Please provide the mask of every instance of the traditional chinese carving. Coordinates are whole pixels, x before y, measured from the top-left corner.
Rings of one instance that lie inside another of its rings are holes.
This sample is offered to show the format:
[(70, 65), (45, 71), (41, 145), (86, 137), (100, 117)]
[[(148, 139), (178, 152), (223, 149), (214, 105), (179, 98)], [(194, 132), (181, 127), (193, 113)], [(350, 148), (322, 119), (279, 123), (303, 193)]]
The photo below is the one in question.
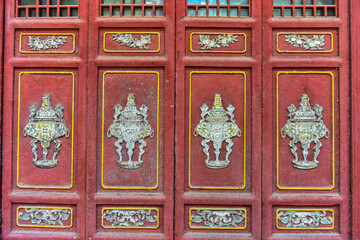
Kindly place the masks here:
[(285, 41), (292, 45), (294, 46), (292, 47), (299, 47), (304, 48), (307, 50), (319, 50), (324, 49), (321, 47), (325, 46), (325, 35), (313, 35), (313, 37), (311, 39), (306, 36), (302, 36), (295, 34), (291, 34), (293, 35), (285, 35), (286, 40)]
[(123, 46), (132, 47), (130, 48), (148, 49), (147, 45), (151, 44), (151, 34), (147, 35), (141, 35), (139, 40), (131, 34), (113, 34), (113, 40), (119, 43)]
[[(210, 111), (208, 105), (204, 104), (201, 107), (201, 118), (202, 118), (194, 130), (194, 136), (200, 135), (201, 137), (206, 138), (200, 143), (203, 147), (203, 152), (205, 153), (206, 157), (205, 163), (207, 167), (217, 169), (225, 168), (230, 165), (229, 156), (232, 151), (233, 142), (232, 142), (231, 138), (236, 136), (239, 137), (241, 136), (241, 131), (235, 122), (233, 113), (235, 109), (234, 105), (229, 104), (225, 111), (222, 105), (222, 99), (220, 94), (215, 94), (213, 106)], [(219, 160), (220, 152), (222, 145), (223, 141), (227, 142), (226, 151), (226, 155), (225, 160)], [(210, 160), (209, 151), (210, 147), (206, 144), (211, 141), (215, 150), (216, 160)]]
[[(30, 143), (34, 157), (33, 162), (37, 167), (44, 168), (50, 168), (54, 167), (58, 165), (58, 160), (56, 157), (59, 152), (61, 143), (60, 137), (65, 136), (68, 138), (70, 135), (70, 131), (66, 126), (63, 119), (63, 112), (64, 108), (59, 104), (58, 104), (53, 111), (50, 100), (51, 94), (44, 94), (42, 101), (42, 105), (40, 109), (34, 104), (30, 106), (30, 119), (24, 129), (24, 136), (30, 135), (29, 136), (33, 137)], [(37, 145), (37, 141), (40, 141), (43, 151), (43, 159), (38, 161)], [(54, 142), (54, 151), (52, 159), (47, 159), (48, 150), (52, 141)]]
[[(308, 95), (304, 94), (301, 97), (300, 105), (298, 109), (292, 104), (288, 107), (289, 115), (288, 113), (289, 118), (287, 122), (281, 130), (281, 134), (282, 138), (289, 137), (293, 139), (288, 143), (295, 158), (292, 162), (294, 167), (302, 169), (311, 169), (317, 167), (319, 162), (318, 162), (317, 158), (320, 152), (320, 148), (323, 144), (319, 141), (322, 137), (329, 138), (329, 132), (322, 120), (322, 113), (323, 109), (320, 105), (316, 104), (312, 110), (311, 108)], [(311, 142), (315, 142), (314, 148), (314, 152), (313, 161), (307, 161), (308, 154), (308, 150), (310, 147)], [(296, 143), (300, 141), (302, 149), (303, 161), (299, 161), (298, 159)]]
[(190, 224), (193, 223), (202, 223), (205, 227), (214, 228), (239, 228), (238, 224), (242, 222), (245, 218), (245, 212), (242, 210), (198, 210), (197, 209), (196, 214), (191, 213), (191, 220)]
[(54, 209), (48, 208), (50, 209), (38, 208), (24, 208), (24, 211), (19, 211), (18, 214), (18, 219), (21, 220), (26, 221), (30, 221), (33, 225), (38, 226), (64, 226), (64, 221), (68, 220), (72, 213), (71, 209)]
[(227, 47), (232, 43), (237, 42), (237, 35), (229, 34), (225, 34), (223, 35), (218, 35), (218, 36), (211, 39), (209, 35), (199, 35), (199, 40), (198, 44), (202, 46), (201, 49), (210, 49), (214, 48)]
[(67, 36), (59, 36), (57, 37), (53, 36), (49, 36), (42, 40), (38, 37), (33, 36), (29, 36), (29, 40), (28, 45), (30, 46), (30, 50), (33, 51), (41, 51), (41, 50), (45, 51), (49, 49), (58, 49), (59, 45), (64, 45), (66, 42)]
[(325, 225), (332, 225), (333, 223), (333, 218), (332, 216), (328, 216), (326, 211), (297, 211), (291, 210), (293, 211), (279, 211), (277, 215), (278, 220), (279, 220), (284, 224), (287, 226), (285, 228), (293, 229), (294, 228), (317, 228), (321, 227), (320, 224)]
[[(142, 167), (143, 162), (141, 158), (145, 151), (144, 149), (147, 145), (144, 139), (149, 136), (152, 138), (154, 137), (154, 132), (147, 120), (147, 114), (148, 108), (146, 105), (142, 105), (138, 110), (135, 105), (135, 98), (134, 94), (129, 94), (127, 99), (127, 103), (124, 109), (118, 103), (114, 108), (115, 112), (114, 116), (114, 120), (112, 124), (109, 128), (107, 134), (109, 138), (113, 136), (119, 139), (115, 143), (119, 157), (118, 163), (120, 167), (130, 169), (134, 169)], [(129, 161), (123, 161), (121, 152), (122, 148), (120, 144), (125, 140)], [(139, 146), (138, 161), (132, 161), (133, 151), (135, 147), (135, 142), (139, 142)]]
[(146, 224), (149, 223), (157, 223), (158, 219), (157, 213), (156, 211), (148, 210), (135, 210), (116, 209), (114, 210), (107, 210), (103, 211), (103, 216), (101, 217), (113, 225), (110, 226), (117, 228), (115, 227), (147, 227)]

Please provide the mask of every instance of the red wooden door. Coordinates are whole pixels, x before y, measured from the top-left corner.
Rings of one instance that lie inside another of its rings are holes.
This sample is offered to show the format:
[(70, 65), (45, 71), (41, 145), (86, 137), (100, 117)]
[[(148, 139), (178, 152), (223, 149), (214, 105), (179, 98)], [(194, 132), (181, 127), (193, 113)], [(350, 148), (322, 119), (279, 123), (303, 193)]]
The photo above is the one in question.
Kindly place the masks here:
[(349, 3), (337, 0), (193, 0), (175, 1), (151, 0), (18, 0), (5, 2), (4, 94), (3, 103), (2, 234), (2, 239), (301, 239), (350, 239), (350, 153), (349, 28)]

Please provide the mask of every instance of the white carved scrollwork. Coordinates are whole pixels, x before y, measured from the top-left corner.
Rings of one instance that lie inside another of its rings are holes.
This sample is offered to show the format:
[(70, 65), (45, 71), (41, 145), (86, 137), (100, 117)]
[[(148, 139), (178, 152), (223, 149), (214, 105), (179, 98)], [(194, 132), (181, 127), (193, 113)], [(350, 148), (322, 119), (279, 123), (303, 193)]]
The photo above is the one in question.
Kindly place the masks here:
[[(30, 119), (24, 129), (24, 136), (29, 136), (33, 137), (30, 143), (34, 157), (33, 162), (37, 167), (44, 168), (50, 168), (54, 167), (58, 165), (58, 160), (56, 157), (58, 154), (60, 149), (61, 143), (60, 137), (65, 136), (68, 138), (70, 135), (70, 131), (66, 126), (63, 119), (63, 112), (64, 108), (59, 104), (58, 104), (53, 111), (50, 100), (51, 94), (44, 94), (42, 101), (42, 105), (40, 109), (34, 104), (30, 106)], [(43, 151), (43, 159), (38, 161), (38, 157), (37, 148), (38, 150), (37, 142), (40, 141)], [(52, 159), (47, 159), (48, 152), (50, 145), (53, 140), (54, 144), (54, 151)]]
[(306, 37), (308, 36), (302, 36), (295, 34), (291, 34), (293, 35), (285, 35), (286, 40), (285, 41), (292, 45), (294, 47), (299, 47), (303, 48), (307, 50), (319, 50), (324, 49), (321, 47), (325, 46), (325, 35), (313, 35), (313, 37), (311, 38)]
[[(107, 134), (109, 138), (113, 136), (119, 139), (115, 143), (119, 157), (118, 163), (120, 167), (128, 169), (134, 169), (139, 168), (143, 165), (143, 161), (141, 158), (145, 151), (144, 149), (147, 145), (144, 139), (149, 136), (152, 138), (154, 137), (154, 132), (147, 120), (147, 114), (148, 108), (146, 105), (142, 105), (138, 110), (135, 104), (135, 98), (134, 94), (129, 94), (127, 99), (127, 103), (124, 109), (118, 103), (114, 108), (115, 112), (114, 116), (114, 120), (112, 124), (109, 128)], [(121, 143), (125, 141), (128, 155), (128, 161), (123, 161), (121, 152), (122, 148)], [(136, 142), (140, 143), (139, 147), (138, 160), (133, 162), (132, 158), (134, 151)]]
[(49, 36), (42, 40), (38, 37), (33, 36), (29, 36), (29, 40), (28, 45), (30, 46), (30, 50), (33, 51), (45, 51), (49, 49), (58, 49), (59, 45), (64, 45), (66, 42), (67, 36), (59, 36), (57, 37), (53, 36)]
[(217, 48), (224, 47), (229, 47), (229, 43), (230, 44), (237, 42), (237, 35), (229, 34), (225, 34), (223, 35), (219, 35), (216, 37), (212, 38), (211, 39), (209, 35), (199, 35), (199, 40), (198, 44), (202, 46), (201, 48), (202, 50), (207, 49)]
[[(318, 162), (317, 158), (320, 153), (320, 148), (322, 144), (320, 140), (322, 137), (329, 138), (329, 132), (322, 119), (322, 113), (323, 109), (320, 105), (316, 104), (312, 110), (311, 108), (308, 95), (304, 94), (301, 97), (300, 105), (298, 109), (292, 104), (288, 107), (289, 114), (289, 118), (287, 122), (281, 130), (281, 134), (282, 138), (289, 137), (293, 139), (288, 143), (295, 158), (292, 162), (294, 167), (302, 169), (311, 169), (317, 167), (319, 162)], [(312, 142), (315, 142), (314, 149), (313, 161), (308, 161), (307, 158), (309, 153), (308, 151)], [(301, 161), (298, 159), (296, 143), (300, 142), (303, 150), (302, 153), (304, 159)]]
[(139, 39), (138, 39), (131, 34), (113, 34), (113, 40), (119, 43), (123, 46), (132, 47), (130, 48), (148, 49), (147, 45), (151, 44), (151, 34), (147, 35), (141, 35)]
[(64, 221), (68, 220), (70, 217), (72, 213), (71, 209), (54, 209), (34, 208), (24, 208), (24, 210), (20, 209), (21, 211), (18, 212), (18, 219), (23, 221), (27, 221), (31, 222), (31, 225), (40, 226), (64, 226)]
[(195, 215), (192, 211), (191, 216), (191, 223), (196, 223), (201, 224), (205, 227), (212, 228), (239, 228), (239, 224), (245, 220), (246, 214), (245, 216), (245, 211), (241, 210), (209, 210), (205, 209), (207, 210), (197, 210)]
[(292, 229), (300, 228), (304, 229), (308, 229), (319, 228), (323, 225), (329, 225), (325, 227), (330, 227), (333, 223), (333, 217), (328, 215), (326, 211), (298, 211), (292, 210), (290, 211), (279, 211), (277, 215), (277, 219), (282, 223), (286, 225), (285, 228)]
[(102, 218), (110, 223), (112, 227), (145, 227), (149, 223), (157, 223), (158, 221), (157, 211), (148, 210), (144, 209), (136, 210), (115, 209), (113, 210), (107, 210), (103, 211), (103, 215)]
[[(241, 136), (241, 131), (235, 122), (233, 112), (235, 111), (235, 107), (231, 104), (224, 110), (222, 103), (221, 94), (215, 94), (213, 107), (209, 110), (208, 105), (204, 104), (201, 107), (201, 118), (202, 118), (194, 130), (194, 135), (195, 137), (199, 135), (205, 139), (200, 143), (203, 147), (203, 152), (205, 153), (206, 157), (205, 163), (207, 167), (217, 169), (228, 167), (230, 163), (229, 156), (232, 151), (232, 147), (234, 144), (231, 139), (231, 138), (236, 136), (239, 137)], [(226, 155), (225, 160), (219, 160), (221, 147), (224, 140), (227, 144), (226, 149)], [(211, 148), (206, 144), (211, 141), (215, 150), (216, 160), (210, 160), (209, 149)]]

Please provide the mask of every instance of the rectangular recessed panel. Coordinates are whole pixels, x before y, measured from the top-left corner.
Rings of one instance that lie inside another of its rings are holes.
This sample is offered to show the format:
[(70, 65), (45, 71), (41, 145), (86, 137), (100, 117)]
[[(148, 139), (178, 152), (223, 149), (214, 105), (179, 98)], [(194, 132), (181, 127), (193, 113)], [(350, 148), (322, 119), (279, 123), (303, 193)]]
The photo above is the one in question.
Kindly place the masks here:
[[(15, 106), (17, 119), (16, 132), (16, 136), (17, 142), (16, 146), (14, 167), (16, 184), (17, 188), (48, 189), (72, 189), (74, 182), (74, 139), (76, 118), (75, 111), (75, 76), (74, 72), (22, 71), (18, 73), (17, 84), (17, 93)], [(52, 111), (48, 108), (52, 107)]]

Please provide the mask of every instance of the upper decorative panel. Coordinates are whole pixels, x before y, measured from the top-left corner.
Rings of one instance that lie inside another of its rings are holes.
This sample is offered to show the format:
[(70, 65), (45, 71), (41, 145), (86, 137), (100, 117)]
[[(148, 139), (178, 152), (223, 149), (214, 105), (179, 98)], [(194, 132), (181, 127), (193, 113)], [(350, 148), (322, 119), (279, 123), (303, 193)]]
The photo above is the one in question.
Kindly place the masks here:
[(288, 31), (288, 29), (274, 29), (273, 33), (273, 42), (274, 46), (272, 51), (274, 56), (280, 56), (284, 57), (289, 56), (299, 56), (306, 57), (310, 55), (313, 56), (322, 56), (327, 57), (334, 56), (338, 56), (338, 34), (337, 29), (327, 29), (327, 32), (321, 31), (317, 31), (313, 29), (301, 29), (304, 31)]
[(59, 56), (60, 53), (63, 56), (76, 57), (79, 55), (78, 42), (78, 30), (74, 29), (57, 29), (40, 31), (31, 29), (17, 29), (15, 32), (15, 46), (17, 46), (15, 49), (15, 56), (20, 57), (34, 57), (35, 55), (39, 57), (50, 57)]
[(191, 56), (229, 56), (233, 57), (246, 56), (251, 56), (251, 29), (236, 29), (236, 30), (228, 28), (227, 29), (201, 28), (186, 28), (186, 36), (188, 40), (186, 44), (186, 55)]
[(337, 0), (273, 0), (273, 5), (274, 17), (338, 17), (337, 4)]
[(16, 0), (16, 17), (23, 18), (71, 18), (78, 17), (78, 13), (79, 1), (77, 0)]
[(200, 17), (251, 17), (251, 6), (248, 0), (187, 0), (187, 16)]
[(100, 16), (103, 17), (160, 17), (164, 16), (164, 0), (100, 0)]

